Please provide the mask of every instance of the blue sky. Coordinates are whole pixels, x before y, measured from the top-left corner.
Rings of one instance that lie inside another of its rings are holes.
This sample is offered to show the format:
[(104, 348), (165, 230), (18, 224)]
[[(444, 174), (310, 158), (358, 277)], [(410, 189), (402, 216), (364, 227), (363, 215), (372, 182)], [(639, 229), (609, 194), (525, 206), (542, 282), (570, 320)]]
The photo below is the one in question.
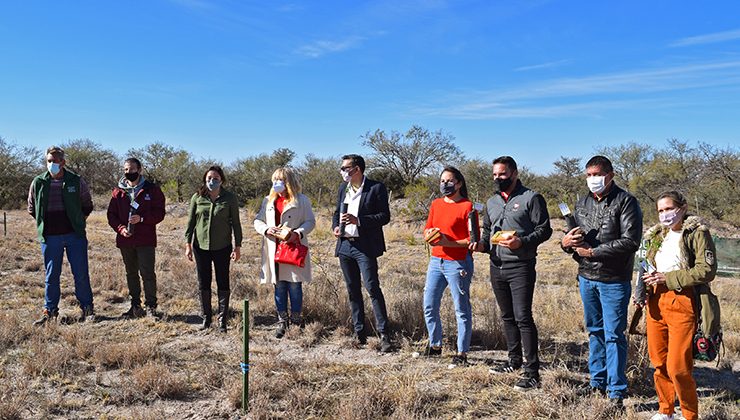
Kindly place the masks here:
[(488, 159), (507, 153), (537, 172), (547, 173), (559, 155), (589, 157), (597, 147), (637, 142), (664, 147), (668, 138), (736, 147), (740, 141), (740, 2), (731, 1), (381, 1), (221, 1), (199, 0), (75, 1), (7, 1), (0, 2), (0, 135), (9, 141), (41, 148), (70, 139), (89, 138), (120, 152), (157, 141), (185, 148), (198, 157), (213, 157), (225, 162), (287, 146), (300, 155), (333, 156), (351, 152), (369, 153), (361, 147), (359, 136), (376, 129), (404, 131), (414, 124), (452, 134), (467, 156)]

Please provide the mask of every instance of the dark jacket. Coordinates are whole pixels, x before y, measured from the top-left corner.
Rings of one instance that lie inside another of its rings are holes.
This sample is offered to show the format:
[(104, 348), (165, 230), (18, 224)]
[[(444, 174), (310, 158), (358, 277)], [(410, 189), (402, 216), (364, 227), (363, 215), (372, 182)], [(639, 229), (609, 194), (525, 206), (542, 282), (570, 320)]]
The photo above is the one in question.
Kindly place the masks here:
[[(516, 186), (506, 202), (500, 193), (494, 194), (487, 202), (483, 217), (483, 229), (482, 238), (485, 252), (489, 252), (491, 261), (497, 264), (504, 262), (530, 261), (536, 258), (538, 246), (551, 237), (552, 232), (546, 203), (542, 195), (523, 186), (518, 179)], [(515, 250), (503, 247), (490, 245), (491, 234), (501, 230), (515, 230), (522, 242), (522, 246)]]
[(582, 228), (585, 233), (585, 240), (593, 249), (594, 256), (590, 258), (581, 257), (571, 249), (566, 249), (579, 264), (579, 275), (591, 280), (606, 282), (619, 282), (630, 281), (634, 262), (635, 253), (638, 249), (641, 242), (642, 232), (642, 213), (638, 202), (635, 197), (612, 182), (611, 190), (601, 201), (597, 201), (593, 194), (589, 193), (579, 200), (575, 207), (574, 217), (578, 226)]
[[(361, 195), (358, 214), (359, 224), (358, 229), (359, 237), (353, 245), (369, 257), (377, 257), (383, 254), (386, 249), (382, 227), (390, 222), (390, 215), (388, 193), (384, 183), (365, 178), (363, 189)], [(332, 222), (332, 230), (339, 225), (339, 219), (341, 204), (344, 200), (347, 183), (342, 183), (339, 188), (336, 206)], [(335, 251), (337, 257), (341, 239), (337, 239)]]
[[(81, 179), (79, 175), (65, 168), (64, 167), (62, 194), (62, 198), (67, 216), (76, 234), (82, 237), (86, 237), (86, 218), (93, 210), (91, 200), (87, 206), (83, 206), (81, 195)], [(45, 243), (44, 232), (45, 215), (48, 203), (51, 183), (51, 174), (47, 171), (42, 174), (35, 177), (32, 182), (29, 202), (33, 202), (32, 211), (32, 215), (36, 222), (39, 241)]]
[(116, 241), (116, 247), (157, 246), (156, 225), (165, 218), (165, 198), (160, 188), (152, 182), (145, 180), (135, 199), (139, 206), (135, 213), (143, 218), (143, 222), (134, 225), (134, 234), (130, 237), (123, 237), (120, 233), (127, 226), (131, 201), (129, 193), (119, 186), (113, 189), (107, 212), (108, 224), (117, 232)]

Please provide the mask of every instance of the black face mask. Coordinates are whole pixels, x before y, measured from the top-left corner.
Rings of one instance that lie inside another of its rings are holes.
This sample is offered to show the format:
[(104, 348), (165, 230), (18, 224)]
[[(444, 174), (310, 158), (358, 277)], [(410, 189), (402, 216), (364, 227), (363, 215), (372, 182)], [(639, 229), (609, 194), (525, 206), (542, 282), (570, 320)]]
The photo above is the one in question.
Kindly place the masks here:
[(137, 172), (128, 172), (130, 173), (125, 173), (124, 176), (127, 180), (132, 182), (139, 178), (139, 173)]
[(506, 191), (509, 189), (513, 182), (511, 178), (505, 178), (507, 179), (500, 178), (496, 178), (494, 182), (499, 191)]
[(453, 182), (446, 183), (441, 181), (440, 186), (440, 193), (444, 196), (450, 196), (454, 194), (456, 192), (455, 187), (455, 183)]

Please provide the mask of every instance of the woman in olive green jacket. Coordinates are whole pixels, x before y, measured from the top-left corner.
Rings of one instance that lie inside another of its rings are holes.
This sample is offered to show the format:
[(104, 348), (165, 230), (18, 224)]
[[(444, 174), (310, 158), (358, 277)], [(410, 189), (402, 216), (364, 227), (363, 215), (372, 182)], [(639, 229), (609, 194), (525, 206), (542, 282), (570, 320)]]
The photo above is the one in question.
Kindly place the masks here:
[(646, 257), (651, 265), (642, 277), (648, 290), (646, 302), (636, 302), (639, 306), (647, 305), (647, 332), (648, 350), (651, 362), (655, 366), (654, 379), (660, 410), (651, 419), (660, 420), (673, 420), (675, 400), (678, 396), (683, 416), (688, 420), (698, 419), (698, 399), (695, 382), (692, 375), (693, 363), (692, 343), (696, 329), (698, 301), (703, 301), (711, 294), (708, 283), (714, 279), (717, 268), (714, 245), (708, 228), (698, 217), (686, 215), (688, 206), (685, 198), (678, 191), (667, 191), (658, 196), (657, 205), (660, 223), (649, 229), (645, 236), (648, 248)]
[[(192, 196), (190, 204), (188, 225), (185, 234), (187, 240), (185, 254), (188, 260), (196, 262), (203, 319), (202, 329), (210, 328), (212, 315), (211, 296), (212, 269), (215, 269), (219, 307), (218, 318), (220, 331), (226, 332), (230, 293), (229, 274), (230, 260), (239, 261), (242, 241), (242, 232), (240, 222), (238, 201), (235, 195), (221, 187), (226, 180), (223, 170), (218, 166), (210, 166), (203, 176), (203, 183), (199, 191)], [(234, 242), (232, 248), (232, 231)]]

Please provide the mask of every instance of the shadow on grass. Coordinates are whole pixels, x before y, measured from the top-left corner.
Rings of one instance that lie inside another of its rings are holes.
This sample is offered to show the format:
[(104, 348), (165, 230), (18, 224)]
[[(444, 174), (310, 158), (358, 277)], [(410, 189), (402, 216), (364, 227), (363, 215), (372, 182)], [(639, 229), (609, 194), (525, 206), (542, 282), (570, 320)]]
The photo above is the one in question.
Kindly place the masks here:
[(192, 325), (200, 324), (203, 322), (203, 318), (199, 315), (170, 315), (163, 318), (163, 321), (167, 322), (178, 323), (184, 323)]

